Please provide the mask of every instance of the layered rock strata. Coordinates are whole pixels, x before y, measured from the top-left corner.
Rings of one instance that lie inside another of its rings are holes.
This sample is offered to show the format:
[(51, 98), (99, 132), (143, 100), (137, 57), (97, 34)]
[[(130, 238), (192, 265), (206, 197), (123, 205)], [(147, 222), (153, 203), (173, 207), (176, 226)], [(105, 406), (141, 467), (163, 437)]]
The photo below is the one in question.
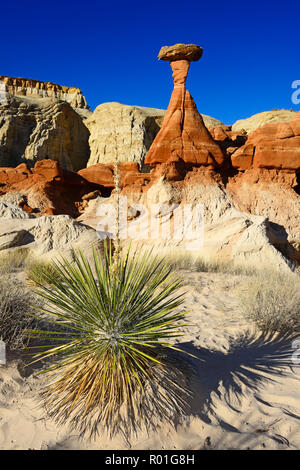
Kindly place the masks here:
[(68, 103), (49, 98), (35, 99), (9, 95), (6, 104), (0, 104), (0, 167), (14, 167), (24, 162), (32, 167), (37, 161), (47, 158), (55, 160), (66, 170), (78, 170), (86, 166), (89, 156), (89, 147), (88, 142), (89, 132), (82, 119)]
[(182, 162), (189, 167), (196, 166), (205, 166), (211, 168), (218, 168), (224, 163), (224, 155), (222, 150), (219, 145), (215, 142), (205, 125), (190, 94), (185, 88), (185, 84), (190, 64), (190, 60), (198, 60), (201, 56), (199, 46), (185, 48), (185, 45), (179, 44), (160, 51), (159, 58), (162, 60), (169, 60), (173, 72), (174, 88), (166, 114), (161, 129), (154, 140), (144, 162), (152, 167), (159, 164), (178, 163)]
[(25, 96), (35, 98), (54, 98), (68, 102), (72, 107), (76, 108), (89, 109), (85, 98), (82, 94), (82, 92), (79, 88), (73, 87), (63, 86), (49, 82), (45, 82), (31, 79), (13, 77), (3, 76), (0, 75), (1, 93), (5, 92), (17, 96)]

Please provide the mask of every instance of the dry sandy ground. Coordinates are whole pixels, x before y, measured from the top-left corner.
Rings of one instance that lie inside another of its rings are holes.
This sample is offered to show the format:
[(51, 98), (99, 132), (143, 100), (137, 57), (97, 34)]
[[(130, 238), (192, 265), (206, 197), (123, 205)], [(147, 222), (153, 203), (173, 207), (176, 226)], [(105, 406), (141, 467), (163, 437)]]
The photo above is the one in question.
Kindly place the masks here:
[(255, 331), (254, 327), (240, 315), (233, 289), (239, 278), (223, 274), (205, 274), (184, 272), (184, 278), (189, 290), (185, 305), (193, 311), (188, 315), (191, 325), (185, 328), (185, 336), (180, 346), (198, 357), (202, 360), (190, 359), (195, 369), (195, 374), (189, 383), (194, 394), (191, 412), (184, 422), (175, 429), (165, 425), (149, 433), (143, 432), (128, 439), (120, 435), (111, 439), (103, 433), (94, 440), (80, 439), (77, 433), (69, 429), (67, 425), (59, 428), (39, 404), (38, 397), (42, 379), (22, 373), (16, 361), (11, 359), (6, 367), (0, 367), (0, 449), (185, 449), (189, 450), (210, 448), (217, 449), (300, 449), (300, 371), (292, 362), (291, 340), (278, 337), (266, 337)]

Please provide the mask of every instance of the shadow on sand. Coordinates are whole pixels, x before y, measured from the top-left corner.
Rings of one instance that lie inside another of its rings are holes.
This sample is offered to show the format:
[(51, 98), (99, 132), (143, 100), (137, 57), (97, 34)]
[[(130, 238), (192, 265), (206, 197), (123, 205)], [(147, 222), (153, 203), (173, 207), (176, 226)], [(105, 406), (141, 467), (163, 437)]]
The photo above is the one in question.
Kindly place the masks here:
[[(251, 394), (255, 399), (268, 406), (273, 405), (263, 401), (259, 395), (259, 391), (270, 381), (276, 383), (278, 377), (288, 376), (297, 373), (299, 365), (293, 363), (292, 357), (294, 350), (291, 345), (296, 336), (253, 332), (248, 331), (232, 339), (226, 352), (201, 348), (196, 348), (192, 342), (176, 344), (178, 348), (189, 355), (172, 351), (172, 361), (179, 371), (178, 376), (178, 384), (184, 392), (181, 397), (186, 403), (181, 406), (183, 413), (183, 421), (192, 417), (198, 417), (206, 423), (216, 422), (225, 431), (240, 433), (239, 429), (218, 416), (215, 405), (218, 399), (222, 401), (223, 405), (234, 411), (239, 412), (239, 404), (244, 396)], [(170, 383), (162, 385), (162, 394), (154, 382), (148, 388), (141, 403), (140, 412), (146, 417), (148, 432), (162, 425), (157, 418), (163, 410), (170, 406), (169, 400), (171, 396), (173, 411), (178, 390), (172, 390)], [(81, 428), (80, 436), (85, 438), (98, 435), (101, 425), (95, 416), (90, 420), (84, 420), (81, 416), (77, 416), (73, 424), (76, 429), (80, 420)], [(132, 423), (129, 430), (129, 422), (120, 415), (117, 426), (127, 440), (132, 432), (138, 431)], [(182, 422), (182, 416), (174, 412), (172, 419), (175, 430)], [(38, 364), (28, 368), (26, 375), (37, 372)], [(281, 411), (299, 420), (300, 416), (293, 414), (290, 410)], [(169, 377), (176, 381), (174, 374), (170, 369)], [(181, 378), (183, 369), (185, 378)]]
[[(216, 350), (211, 350), (203, 348), (197, 349), (191, 342), (180, 344), (180, 349), (197, 357), (199, 359), (189, 358), (194, 373), (190, 379), (190, 386), (193, 396), (191, 407), (191, 415), (200, 417), (205, 423), (211, 423), (211, 417), (215, 417), (225, 430), (239, 432), (236, 428), (218, 418), (215, 409), (214, 402), (215, 398), (223, 400), (224, 404), (234, 411), (239, 411), (236, 406), (247, 393), (255, 394), (257, 400), (262, 401), (257, 394), (267, 382), (275, 382), (278, 376), (285, 376), (295, 373), (299, 366), (293, 363), (292, 357), (294, 350), (291, 345), (296, 336), (265, 333), (252, 333), (248, 331), (231, 340), (230, 345), (226, 353)], [(294, 416), (300, 420), (300, 416)], [(271, 407), (269, 403), (264, 403)], [(287, 414), (291, 413), (286, 410)]]

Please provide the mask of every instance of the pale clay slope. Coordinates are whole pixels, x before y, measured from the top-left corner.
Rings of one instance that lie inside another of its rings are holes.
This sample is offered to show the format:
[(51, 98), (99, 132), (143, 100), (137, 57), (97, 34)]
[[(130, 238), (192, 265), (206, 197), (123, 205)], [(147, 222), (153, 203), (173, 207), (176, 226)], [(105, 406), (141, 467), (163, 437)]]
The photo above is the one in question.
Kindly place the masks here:
[[(235, 209), (224, 190), (215, 184), (211, 185), (193, 184), (179, 189), (160, 178), (147, 192), (145, 197), (139, 193), (128, 195), (127, 204), (144, 204), (149, 213), (143, 212), (128, 223), (127, 230), (123, 232), (125, 239), (137, 236), (135, 243), (142, 243), (143, 247), (155, 246), (156, 249), (187, 249), (186, 239), (180, 234), (181, 224), (178, 232), (171, 232), (172, 237), (153, 236), (154, 231), (148, 232), (151, 209), (156, 208), (155, 220), (160, 219), (161, 229), (168, 233), (169, 220), (170, 214), (175, 216), (182, 217), (186, 201), (195, 209), (198, 204), (202, 205), (204, 213), (204, 242), (202, 247), (198, 247), (196, 236), (188, 241), (189, 247), (195, 254), (210, 258), (214, 257), (247, 266), (261, 267), (268, 266), (282, 271), (289, 272), (293, 265), (289, 260), (290, 247), (287, 241), (287, 235), (284, 229), (273, 227), (265, 217), (252, 215)], [(105, 205), (109, 203), (116, 205), (115, 194), (108, 199), (98, 198), (90, 201), (88, 207), (78, 220), (100, 231), (107, 229), (107, 222), (108, 218), (104, 209)], [(103, 208), (103, 216), (99, 216), (101, 207)], [(276, 249), (274, 245), (279, 246), (281, 250)], [(285, 257), (281, 252), (285, 252)]]
[(283, 121), (288, 121), (292, 120), (295, 116), (295, 111), (283, 109), (281, 110), (275, 110), (267, 111), (259, 113), (247, 118), (236, 121), (232, 126), (232, 130), (236, 132), (241, 131), (243, 128), (248, 134), (260, 127), (266, 124), (271, 123)]
[(195, 369), (195, 375), (190, 380), (190, 387), (193, 392), (192, 411), (176, 430), (164, 424), (148, 434), (144, 431), (127, 439), (119, 435), (110, 440), (103, 432), (93, 441), (82, 439), (66, 425), (59, 427), (47, 415), (46, 410), (39, 406), (39, 388), (43, 378), (21, 377), (15, 362), (9, 362), (6, 367), (0, 367), (0, 449), (185, 449), (190, 450), (206, 448), (221, 449), (300, 449), (299, 421), (300, 417), (299, 388), (300, 371), (291, 362), (292, 351), (290, 342), (284, 343), (275, 338), (267, 339), (255, 332), (253, 326), (240, 315), (233, 288), (240, 278), (223, 274), (201, 274), (184, 271), (182, 275), (189, 288), (185, 306), (193, 310), (187, 318), (192, 324), (184, 329), (185, 336), (181, 340), (181, 347), (198, 356), (202, 361), (189, 358)]

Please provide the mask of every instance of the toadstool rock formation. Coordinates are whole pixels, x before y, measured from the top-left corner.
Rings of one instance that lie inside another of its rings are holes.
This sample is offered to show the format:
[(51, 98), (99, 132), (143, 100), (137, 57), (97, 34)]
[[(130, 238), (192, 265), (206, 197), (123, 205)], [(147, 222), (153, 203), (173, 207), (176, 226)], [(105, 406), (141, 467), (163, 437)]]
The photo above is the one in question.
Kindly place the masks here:
[(192, 61), (199, 60), (202, 55), (202, 48), (194, 45), (177, 44), (169, 47), (166, 46), (161, 49), (158, 57), (160, 60), (169, 61), (173, 72), (174, 88), (166, 114), (161, 129), (153, 142), (145, 159), (145, 163), (153, 167), (160, 164), (167, 164), (172, 163), (173, 166), (183, 161), (186, 166), (204, 166), (212, 168), (218, 168), (224, 163), (224, 155), (222, 150), (219, 145), (215, 142), (205, 125), (203, 119), (199, 113), (195, 103), (189, 92), (185, 88), (185, 84), (191, 60)]

